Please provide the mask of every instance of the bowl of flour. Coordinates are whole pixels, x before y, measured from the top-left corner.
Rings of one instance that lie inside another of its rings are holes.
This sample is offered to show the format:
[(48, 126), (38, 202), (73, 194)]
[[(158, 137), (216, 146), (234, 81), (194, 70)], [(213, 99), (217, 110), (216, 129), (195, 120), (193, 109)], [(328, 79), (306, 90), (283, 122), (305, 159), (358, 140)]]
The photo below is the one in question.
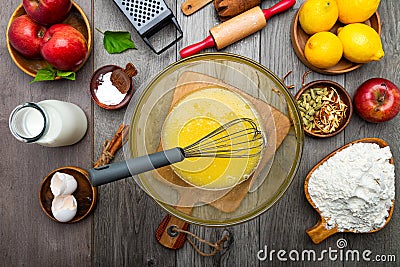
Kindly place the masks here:
[(305, 193), (309, 202), (322, 217), (317, 224), (306, 232), (317, 245), (332, 234), (340, 232), (369, 233), (379, 231), (388, 224), (394, 210), (395, 188), (395, 170), (393, 157), (389, 146), (384, 140), (377, 138), (364, 138), (345, 145), (327, 156), (311, 169), (305, 180)]

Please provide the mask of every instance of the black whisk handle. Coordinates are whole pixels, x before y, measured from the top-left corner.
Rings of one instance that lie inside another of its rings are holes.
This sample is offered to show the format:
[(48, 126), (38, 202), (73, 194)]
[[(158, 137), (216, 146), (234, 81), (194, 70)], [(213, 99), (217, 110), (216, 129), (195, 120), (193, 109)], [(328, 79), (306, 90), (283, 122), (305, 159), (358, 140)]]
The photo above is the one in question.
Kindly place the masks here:
[(163, 151), (135, 158), (128, 159), (128, 160), (116, 163), (109, 164), (102, 166), (90, 169), (88, 172), (90, 181), (93, 186), (98, 186), (136, 175), (142, 173), (165, 166), (182, 161), (185, 158), (184, 155), (183, 149), (179, 148), (175, 148)]

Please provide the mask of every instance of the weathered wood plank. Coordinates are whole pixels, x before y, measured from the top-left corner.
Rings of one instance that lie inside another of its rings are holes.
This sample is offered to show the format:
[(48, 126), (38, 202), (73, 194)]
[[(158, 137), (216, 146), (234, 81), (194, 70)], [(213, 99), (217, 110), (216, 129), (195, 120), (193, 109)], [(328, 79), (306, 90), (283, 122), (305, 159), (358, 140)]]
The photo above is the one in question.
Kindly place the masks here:
[[(178, 45), (178, 51), (184, 47), (191, 44), (202, 40), (209, 35), (209, 29), (218, 23), (218, 21), (214, 14), (214, 7), (210, 4), (197, 12), (189, 16), (184, 16), (179, 8), (177, 11), (176, 16), (182, 27), (183, 33), (184, 33), (183, 38)], [(220, 255), (213, 257), (202, 257), (192, 248), (188, 242), (181, 249), (176, 252), (176, 256), (177, 266), (195, 266), (214, 265), (218, 262)], [(202, 238), (209, 241), (214, 242), (220, 238), (218, 235), (219, 229), (208, 228), (190, 225), (188, 230)], [(206, 252), (210, 252), (210, 248), (208, 246), (200, 245), (201, 249)], [(212, 48), (204, 51), (216, 51)], [(196, 244), (200, 244), (197, 241)]]
[[(19, 142), (11, 134), (8, 128), (8, 117), (14, 107), (24, 102), (31, 101), (37, 102), (46, 99), (56, 99), (75, 103), (85, 111), (89, 121), (91, 121), (91, 104), (90, 97), (82, 85), (87, 83), (90, 76), (92, 61), (92, 56), (85, 66), (78, 72), (76, 81), (66, 81), (42, 82), (29, 85), (32, 78), (18, 69), (9, 56), (6, 46), (5, 38), (3, 38), (0, 46), (0, 53), (2, 61), (0, 68), (4, 75), (1, 84), (0, 100), (1, 112), (0, 118), (1, 124), (0, 128), (2, 153), (0, 157), (0, 218), (1, 223), (0, 232), (1, 239), (0, 250), (0, 257), (4, 266), (20, 266), (27, 265), (32, 266), (55, 265), (62, 266), (73, 265), (77, 266), (90, 265), (91, 261), (91, 216), (76, 224), (62, 224), (51, 221), (42, 211), (38, 201), (38, 193), (42, 179), (55, 168), (68, 165), (73, 165), (85, 168), (90, 167), (90, 147), (92, 126), (89, 125), (88, 132), (82, 141), (73, 146), (60, 148), (47, 148), (34, 144), (30, 145)], [(10, 1), (7, 5), (3, 5), (0, 19), (4, 35), (8, 21), (14, 9), (19, 5), (22, 1)], [(88, 15), (90, 20), (91, 8), (90, 1), (76, 1)]]
[[(306, 136), (304, 142), (304, 147), (302, 159), (297, 173), (291, 186), (284, 197), (269, 211), (265, 215), (261, 217), (261, 229), (265, 230), (260, 232), (260, 249), (267, 247), (269, 254), (273, 250), (277, 251), (282, 249), (287, 251), (309, 249), (312, 243), (304, 231), (313, 226), (317, 221), (316, 213), (311, 209), (304, 196), (304, 178), (309, 170), (326, 154), (326, 149), (330, 149), (340, 144), (343, 138), (339, 136), (333, 139), (325, 140), (314, 139)], [(288, 85), (294, 84), (296, 88), (291, 90), (294, 95), (301, 87), (303, 73), (309, 70), (299, 60), (295, 54), (291, 45), (290, 34), (290, 25), (296, 12), (301, 5), (303, 1), (298, 1), (293, 8), (286, 12), (270, 19), (262, 39), (261, 63), (268, 67), (279, 76), (282, 77), (290, 71), (294, 71), (288, 77), (285, 83)], [(267, 265), (272, 262), (275, 265), (284, 265), (288, 263), (280, 262), (275, 255), (270, 258), (268, 253), (267, 259), (262, 264), (262, 266)], [(317, 73), (312, 73), (307, 78), (305, 83), (319, 79), (330, 79), (333, 77), (325, 77)], [(324, 150), (317, 148), (323, 146)]]
[[(143, 266), (160, 265), (172, 266), (175, 261), (175, 253), (166, 249), (158, 244), (155, 238), (155, 231), (163, 217), (162, 209), (152, 201), (136, 184), (132, 178), (103, 186), (99, 188), (99, 199), (94, 222), (94, 266)], [(110, 63), (124, 67), (128, 62), (132, 62), (138, 70), (138, 74), (134, 79), (134, 85), (137, 89), (146, 84), (150, 78), (156, 74), (169, 64), (176, 60), (176, 50), (172, 48), (158, 56), (151, 51), (142, 40), (128, 20), (113, 1), (94, 1), (94, 24), (102, 31), (127, 31), (131, 33), (132, 39), (137, 46), (137, 50), (129, 50), (123, 53), (111, 55), (107, 53), (102, 44), (103, 35), (95, 30), (94, 35), (94, 48), (95, 54), (94, 69)], [(110, 139), (123, 121), (126, 108), (116, 111), (104, 110), (94, 105), (94, 123), (95, 127), (94, 136), (94, 154), (95, 158), (100, 154), (102, 142), (106, 139)], [(167, 5), (175, 11), (175, 1), (166, 1)], [(113, 161), (123, 160), (122, 149)]]
[[(270, 231), (260, 232), (261, 245), (267, 245), (269, 251), (283, 249), (287, 251), (294, 249), (300, 252), (307, 249), (313, 249), (318, 253), (328, 248), (337, 249), (336, 241), (340, 238), (345, 238), (349, 244), (348, 248), (361, 250), (376, 247), (383, 247), (388, 251), (398, 251), (397, 247), (390, 242), (390, 238), (381, 237), (378, 242), (380, 245), (375, 246), (376, 239), (373, 246), (369, 236), (365, 235), (338, 234), (328, 239), (319, 245), (314, 245), (305, 233), (305, 230), (313, 226), (318, 221), (318, 215), (310, 206), (305, 199), (303, 190), (304, 178), (309, 170), (322, 158), (335, 149), (348, 142), (362, 137), (366, 133), (370, 136), (381, 136), (383, 132), (372, 132), (365, 123), (355, 116), (346, 131), (328, 140), (322, 140), (306, 137), (303, 156), (299, 170), (291, 187), (281, 201), (269, 212), (262, 218), (261, 229), (271, 229)], [(289, 76), (287, 84), (295, 83), (296, 87), (294, 94), (301, 86), (301, 76), (307, 69), (297, 58), (290, 45), (289, 23), (283, 25), (282, 21), (291, 22), (296, 10), (300, 7), (303, 1), (298, 1), (290, 14), (282, 14), (275, 29), (280, 29), (282, 33), (271, 34), (271, 36), (281, 36), (275, 40), (261, 38), (267, 42), (262, 47), (271, 47), (269, 51), (274, 51), (272, 56), (265, 56), (263, 64), (272, 69), (282, 77), (288, 70), (293, 70), (293, 74)], [(376, 67), (385, 69), (392, 65), (397, 65), (396, 57), (391, 64), (385, 64), (385, 60), (378, 63), (371, 63), (349, 74), (334, 76), (330, 76), (314, 73), (309, 76), (306, 82), (319, 79), (327, 79), (335, 81), (344, 86), (352, 93), (354, 92), (354, 84), (371, 77), (371, 73), (376, 73), (375, 76), (379, 76)], [(317, 266), (330, 266), (339, 264), (325, 257), (323, 262), (318, 262)], [(388, 26), (384, 31), (388, 35), (393, 34), (394, 25)], [(275, 254), (273, 265), (287, 265), (287, 262), (279, 262)], [(381, 128), (399, 126), (398, 121), (394, 122)], [(381, 10), (387, 8), (382, 1)], [(395, 74), (390, 76), (395, 82)], [(395, 20), (388, 18), (388, 23)], [(268, 258), (264, 265), (269, 265)], [(276, 21), (271, 20), (269, 26)], [(398, 142), (398, 136), (393, 138)], [(394, 234), (388, 228), (388, 233)], [(393, 48), (391, 54), (396, 53)], [(282, 43), (282, 37), (286, 40)], [(311, 262), (304, 264), (309, 266)], [(355, 242), (353, 238), (360, 241)], [(390, 134), (390, 130), (385, 135)], [(385, 17), (382, 22), (385, 23)]]
[[(383, 77), (393, 82), (398, 86), (400, 83), (400, 70), (399, 66), (400, 59), (398, 42), (394, 41), (399, 39), (399, 31), (398, 18), (400, 15), (400, 10), (395, 1), (385, 1), (380, 4), (378, 12), (381, 14), (382, 26), (382, 40), (385, 56), (381, 61), (367, 64), (354, 73), (349, 73), (346, 77), (346, 87), (349, 91), (351, 96), (353, 96), (357, 88), (364, 81), (374, 77)], [(343, 236), (348, 242), (348, 249), (356, 249), (360, 251), (367, 250), (373, 251), (370, 257), (371, 262), (365, 262), (364, 266), (376, 266), (375, 256), (383, 255), (382, 259), (386, 258), (385, 266), (394, 266), (399, 265), (389, 259), (390, 255), (395, 255), (397, 262), (399, 257), (400, 245), (394, 238), (398, 233), (400, 225), (400, 220), (398, 216), (394, 215), (389, 223), (385, 228), (374, 234), (357, 235), (347, 234)], [(399, 133), (400, 123), (399, 115), (392, 120), (381, 124), (368, 123), (363, 120), (355, 113), (350, 126), (346, 131), (346, 143), (360, 138), (369, 137), (378, 137), (383, 139), (390, 145), (395, 161), (396, 168), (399, 166), (400, 152), (398, 147), (400, 143), (400, 137)], [(398, 200), (396, 200), (394, 212), (398, 214), (399, 210)], [(396, 193), (399, 192), (399, 184), (396, 180)], [(396, 175), (397, 181), (399, 177), (397, 170)]]
[[(256, 266), (257, 262), (253, 261), (249, 261), (248, 255), (253, 254), (254, 247), (245, 244), (250, 243), (249, 238), (251, 238), (251, 242), (258, 243), (258, 219), (253, 220), (253, 221), (236, 226), (227, 228), (231, 236), (235, 241), (230, 247), (221, 254), (209, 258), (200, 256), (188, 243), (180, 250), (177, 253), (177, 258), (178, 266), (202, 266), (206, 265), (219, 266), (232, 266), (237, 264), (246, 262), (252, 266)], [(198, 41), (202, 40), (209, 35), (209, 29), (220, 23), (217, 17), (216, 12), (212, 3), (201, 10), (190, 16), (184, 16), (179, 9), (177, 16), (183, 28), (184, 34), (184, 38), (180, 44), (181, 48)], [(259, 61), (259, 56), (260, 34), (257, 33), (241, 41), (231, 45), (221, 50), (221, 52), (226, 52), (238, 54)], [(192, 225), (189, 229), (198, 236), (211, 242), (215, 242), (223, 236), (226, 230), (225, 228), (210, 228), (194, 226)], [(206, 253), (210, 251), (208, 247), (202, 245), (201, 247)], [(206, 49), (206, 52), (215, 52), (216, 48)], [(201, 21), (201, 27), (199, 27), (199, 21)]]

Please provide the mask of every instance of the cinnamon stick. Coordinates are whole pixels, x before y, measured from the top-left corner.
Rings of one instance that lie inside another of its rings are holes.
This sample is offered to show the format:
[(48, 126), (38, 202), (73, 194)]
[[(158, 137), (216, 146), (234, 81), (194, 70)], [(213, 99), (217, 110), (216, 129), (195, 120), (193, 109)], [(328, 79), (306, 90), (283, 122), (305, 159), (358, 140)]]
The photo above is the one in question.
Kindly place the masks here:
[(111, 140), (105, 140), (103, 144), (103, 149), (101, 154), (97, 161), (95, 162), (93, 166), (96, 167), (102, 166), (107, 164), (114, 158), (115, 154), (123, 145), (123, 136), (125, 136), (128, 132), (129, 126), (127, 125), (121, 124), (118, 129), (114, 136)]

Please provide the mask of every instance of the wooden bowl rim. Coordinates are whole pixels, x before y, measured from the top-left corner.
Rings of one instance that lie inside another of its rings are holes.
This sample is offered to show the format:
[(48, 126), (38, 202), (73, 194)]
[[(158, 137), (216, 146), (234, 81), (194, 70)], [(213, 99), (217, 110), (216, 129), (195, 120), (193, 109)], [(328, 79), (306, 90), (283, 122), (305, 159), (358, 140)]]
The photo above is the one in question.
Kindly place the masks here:
[[(96, 204), (97, 200), (97, 188), (92, 186), (89, 179), (87, 171), (81, 168), (74, 166), (63, 166), (65, 167), (60, 167), (52, 171), (44, 178), (43, 179), (40, 186), (39, 195), (39, 201), (41, 208), (46, 215), (52, 220), (59, 223), (73, 223), (78, 222), (87, 217), (94, 208)], [(81, 174), (86, 178), (92, 190), (92, 202), (88, 210), (81, 217), (77, 217), (75, 216), (71, 221), (65, 222), (61, 222), (55, 219), (53, 215), (48, 213), (42, 201), (42, 191), (44, 190), (44, 186), (48, 179), (51, 179), (55, 172), (61, 172), (66, 169), (71, 170), (72, 170)]]
[(94, 102), (100, 107), (107, 110), (117, 110), (122, 108), (126, 106), (130, 101), (134, 93), (134, 85), (131, 77), (130, 82), (130, 88), (126, 94), (124, 99), (118, 104), (114, 105), (107, 105), (100, 102), (97, 98), (95, 93), (94, 92), (95, 88), (94, 84), (97, 79), (98, 75), (101, 74), (106, 68), (109, 72), (110, 71), (117, 69), (124, 69), (121, 67), (116, 65), (110, 64), (109, 65), (105, 65), (95, 70), (91, 76), (89, 87), (91, 96)]
[[(21, 12), (21, 8), (26, 13), (23, 7), (22, 2), (14, 11), (11, 16), (8, 23), (6, 31), (6, 43), (9, 54), (16, 66), (20, 69), (25, 73), (32, 77), (36, 77), (36, 72), (31, 71), (24, 67), (15, 57), (15, 53), (19, 53), (11, 46), (8, 35), (9, 29), (13, 21), (17, 16), (18, 12)], [(82, 68), (87, 61), (90, 56), (92, 48), (92, 44), (93, 40), (91, 27), (88, 19), (85, 13), (81, 7), (74, 1), (72, 1), (72, 8), (75, 8), (80, 14), (85, 23), (86, 28), (88, 33), (87, 44), (88, 49), (87, 54), (85, 58), (82, 63), (73, 70), (75, 72)], [(60, 77), (55, 77), (56, 80), (60, 79)], [(23, 57), (22, 54), (18, 56)]]
[[(304, 189), (305, 195), (307, 200), (310, 204), (318, 213), (320, 217), (320, 221), (319, 224), (326, 224), (326, 220), (321, 214), (321, 212), (312, 200), (308, 191), (309, 180), (314, 171), (326, 161), (333, 156), (338, 152), (356, 143), (373, 143), (378, 144), (381, 148), (389, 146), (387, 142), (382, 139), (378, 138), (363, 138), (351, 142), (344, 145), (335, 150), (326, 156), (322, 159), (310, 170), (306, 176), (304, 184)], [(366, 232), (357, 232), (350, 230), (345, 230), (341, 232), (356, 233), (371, 233), (376, 232), (384, 228), (389, 222), (393, 215), (394, 209), (395, 199), (392, 200), (392, 205), (389, 210), (389, 214), (386, 220), (384, 225), (376, 229)], [(389, 161), (389, 163), (394, 165), (394, 160), (393, 155)], [(337, 226), (334, 227), (338, 233)]]
[[(296, 33), (299, 26), (299, 17), (300, 7), (294, 17), (291, 24), (290, 33), (292, 46), (296, 55), (304, 65), (313, 70), (320, 73), (325, 74), (331, 75), (342, 74), (355, 70), (359, 68), (364, 64), (357, 63), (353, 63), (353, 66), (349, 68), (341, 70), (333, 70), (317, 68), (310, 63), (308, 61), (305, 57), (304, 52), (300, 45), (298, 36)], [(381, 29), (382, 25), (379, 13), (377, 11), (367, 20), (370, 20), (370, 18), (375, 16), (376, 20), (377, 20), (378, 28), (373, 30), (376, 30), (379, 35), (381, 34)]]
[(318, 85), (328, 85), (335, 88), (339, 90), (338, 94), (342, 94), (346, 96), (346, 97), (345, 101), (348, 106), (348, 114), (349, 114), (345, 119), (345, 121), (343, 125), (332, 133), (324, 134), (312, 133), (314, 132), (309, 131), (303, 127), (305, 133), (310, 136), (314, 137), (323, 138), (327, 138), (332, 137), (338, 134), (344, 130), (347, 127), (351, 120), (353, 112), (353, 107), (352, 100), (349, 94), (345, 88), (339, 84), (333, 81), (327, 80), (315, 80), (305, 85), (296, 93), (294, 97), (297, 102), (298, 99), (304, 92), (305, 91)]

